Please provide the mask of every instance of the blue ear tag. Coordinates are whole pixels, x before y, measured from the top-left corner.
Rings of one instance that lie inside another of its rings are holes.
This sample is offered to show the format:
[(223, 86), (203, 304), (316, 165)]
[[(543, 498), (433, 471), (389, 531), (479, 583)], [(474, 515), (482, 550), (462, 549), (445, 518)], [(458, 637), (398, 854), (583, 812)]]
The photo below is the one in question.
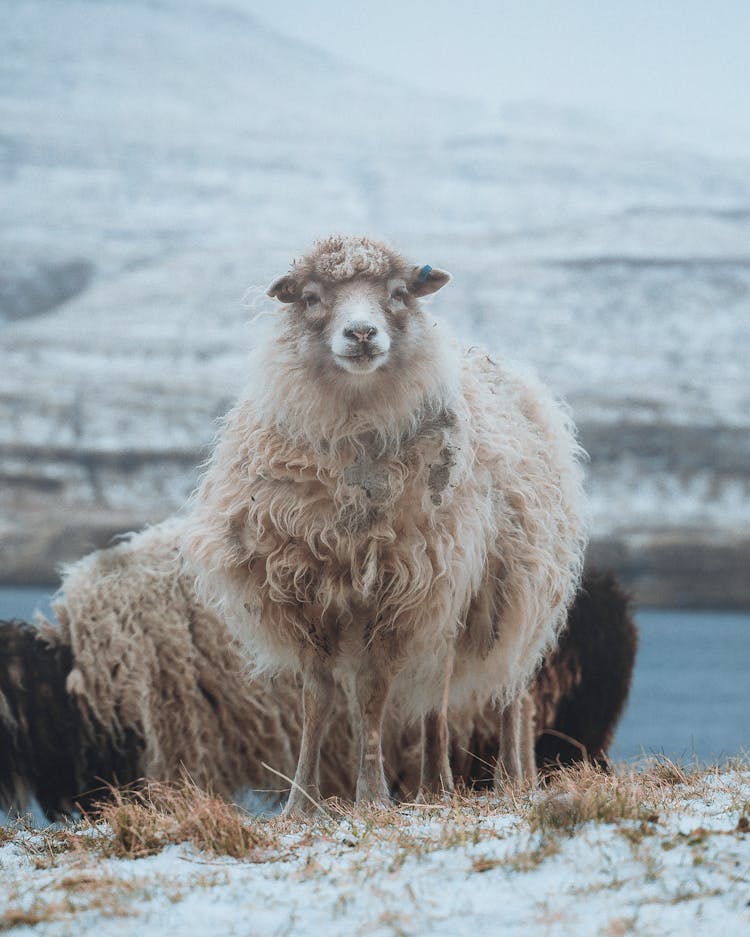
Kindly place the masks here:
[(418, 283), (421, 284), (425, 282), (433, 268), (429, 265), (424, 265), (421, 270), (418, 277)]

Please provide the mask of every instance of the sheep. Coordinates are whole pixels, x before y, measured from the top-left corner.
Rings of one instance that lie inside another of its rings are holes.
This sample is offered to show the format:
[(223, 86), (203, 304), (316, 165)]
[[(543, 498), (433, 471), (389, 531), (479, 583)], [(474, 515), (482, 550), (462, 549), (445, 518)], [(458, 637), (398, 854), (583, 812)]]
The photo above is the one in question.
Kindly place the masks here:
[[(611, 571), (591, 569), (585, 573), (581, 587), (570, 609), (565, 627), (558, 643), (547, 655), (530, 688), (533, 711), (534, 766), (542, 775), (563, 766), (588, 760), (604, 770), (609, 766), (608, 751), (628, 697), (638, 645), (638, 632), (630, 611), (630, 600)], [(464, 745), (454, 747), (453, 762), (460, 777), (469, 778), (474, 787), (488, 786), (493, 780), (492, 768), (499, 756), (497, 738), (498, 712), (489, 704), (473, 716), (464, 732)]]
[(608, 765), (607, 751), (613, 742), (614, 730), (622, 714), (629, 690), (638, 641), (638, 633), (629, 615), (621, 613), (629, 601), (612, 572), (589, 571), (576, 602), (571, 606), (565, 631), (543, 670), (537, 676), (534, 687), (537, 734), (534, 762), (542, 769), (589, 759), (602, 768)]
[[(265, 706), (237, 663), (237, 657), (211, 615), (193, 598), (188, 577), (179, 574), (177, 520), (149, 529), (112, 548), (89, 555), (69, 568), (53, 607), (59, 623), (59, 631), (46, 624), (37, 633), (7, 628), (3, 653), (4, 693), (7, 700), (14, 696), (13, 674), (24, 669), (23, 661), (35, 662), (29, 690), (40, 682), (56, 690), (24, 697), (15, 692), (15, 716), (6, 704), (7, 725), (13, 734), (26, 723), (32, 733), (50, 721), (70, 726), (70, 738), (61, 742), (72, 747), (74, 767), (67, 772), (66, 790), (71, 796), (89, 788), (101, 789), (96, 777), (125, 784), (143, 775), (168, 780), (178, 778), (181, 763), (187, 765), (196, 781), (230, 797), (247, 764), (259, 765), (263, 760), (288, 766), (292, 759), (288, 739), (293, 730), (282, 722), (276, 705)], [(24, 757), (33, 759), (54, 749), (42, 735), (29, 738)], [(60, 707), (59, 673), (65, 667), (64, 690), (68, 705)], [(269, 786), (276, 779), (255, 768), (259, 786)], [(54, 714), (45, 709), (46, 700), (54, 701)], [(36, 716), (26, 711), (33, 701)], [(71, 808), (63, 797), (60, 809)], [(235, 717), (242, 712), (241, 726)]]
[(580, 453), (568, 416), (537, 382), (498, 364), (479, 349), (461, 350), (423, 309), (419, 300), (446, 285), (451, 275), (429, 266), (413, 266), (394, 250), (367, 237), (331, 237), (318, 243), (270, 286), (267, 293), (286, 307), (268, 339), (257, 347), (244, 395), (225, 418), (221, 434), (188, 513), (183, 551), (194, 569), (200, 596), (224, 618), (259, 672), (301, 674), (304, 728), (288, 813), (306, 813), (319, 794), (319, 755), (338, 684), (348, 693), (358, 743), (356, 801), (385, 802), (388, 797), (382, 750), (382, 728), (388, 702), (404, 718), (424, 719), (424, 788), (450, 789), (447, 707), (471, 711), (492, 698), (505, 707), (501, 770), (513, 776), (529, 775), (532, 762), (521, 728), (530, 718), (523, 690), (561, 628), (580, 577), (585, 536), (582, 518)]
[[(34, 797), (51, 820), (67, 815), (79, 804), (85, 809), (106, 794), (106, 785), (128, 785), (140, 779), (177, 780), (183, 770), (202, 786), (230, 799), (245, 790), (265, 791), (279, 788), (279, 778), (263, 764), (289, 776), (296, 762), (301, 735), (301, 693), (297, 681), (286, 673), (273, 680), (248, 677), (243, 659), (222, 621), (202, 604), (179, 557), (180, 521), (170, 520), (87, 557), (68, 569), (54, 605), (58, 623), (0, 622), (0, 808), (22, 810)], [(624, 594), (610, 578), (588, 573), (571, 609), (560, 647), (549, 653), (529, 689), (540, 719), (535, 729), (538, 766), (556, 758), (551, 746), (559, 742), (559, 761), (582, 759), (587, 752), (602, 761), (627, 694), (635, 653), (635, 629)], [(488, 707), (476, 713), (460, 745), (458, 725), (452, 724), (451, 762), (456, 779), (468, 787), (492, 784), (492, 767), (498, 755), (498, 712)], [(327, 796), (352, 797), (355, 784), (352, 738), (344, 695), (338, 693), (321, 764), (321, 791)], [(420, 775), (418, 740), (401, 726), (387, 725), (385, 745), (389, 784), (396, 797), (412, 797)]]

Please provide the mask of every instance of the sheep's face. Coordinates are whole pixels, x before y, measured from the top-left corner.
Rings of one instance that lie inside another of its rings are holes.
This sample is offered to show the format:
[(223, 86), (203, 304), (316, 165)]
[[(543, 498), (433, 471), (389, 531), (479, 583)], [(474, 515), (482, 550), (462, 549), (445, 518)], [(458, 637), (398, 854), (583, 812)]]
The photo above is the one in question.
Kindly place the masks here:
[(285, 340), (293, 343), (295, 354), (317, 372), (330, 372), (331, 367), (357, 377), (390, 372), (394, 369), (406, 366), (423, 345), (426, 330), (429, 326), (418, 302), (419, 297), (436, 291), (450, 279), (449, 274), (429, 267), (405, 268), (386, 278), (363, 275), (339, 281), (313, 276), (290, 274), (273, 282), (268, 293), (288, 305), (288, 319)]

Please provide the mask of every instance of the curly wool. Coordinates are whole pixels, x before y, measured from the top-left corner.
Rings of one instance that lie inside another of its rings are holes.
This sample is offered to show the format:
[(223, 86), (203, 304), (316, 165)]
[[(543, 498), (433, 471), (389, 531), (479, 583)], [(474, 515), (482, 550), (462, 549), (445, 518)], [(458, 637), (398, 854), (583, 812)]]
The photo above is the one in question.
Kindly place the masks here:
[[(276, 790), (286, 785), (264, 763), (290, 778), (295, 766), (300, 742), (302, 717), (299, 687), (290, 674), (271, 681), (249, 677), (240, 652), (221, 620), (202, 604), (178, 555), (182, 521), (173, 518), (69, 566), (54, 605), (61, 628), (46, 624), (37, 637), (59, 659), (60, 681), (88, 728), (79, 740), (69, 735), (77, 720), (47, 687), (40, 687), (31, 654), (0, 656), (4, 665), (17, 668), (4, 682), (0, 666), (0, 702), (14, 712), (12, 685), (21, 684), (34, 701), (25, 717), (12, 723), (14, 742), (7, 751), (0, 726), (0, 805), (27, 806), (24, 789), (38, 798), (51, 817), (70, 811), (91, 787), (98, 799), (102, 785), (139, 779), (176, 780), (184, 770), (200, 785), (231, 798), (246, 790)], [(589, 576), (570, 613), (570, 628), (559, 647), (549, 652), (530, 690), (536, 706), (536, 736), (549, 726), (580, 740), (591, 756), (603, 758), (626, 698), (635, 652), (636, 634), (625, 597), (611, 577)], [(492, 706), (470, 713), (450, 712), (454, 774), (468, 785), (489, 781), (498, 751), (499, 712)], [(356, 747), (347, 717), (347, 701), (339, 690), (321, 761), (323, 796), (353, 797)], [(390, 783), (402, 798), (415, 795), (420, 781), (419, 729), (402, 722), (392, 710), (385, 732), (385, 762)], [(14, 760), (14, 745), (35, 728), (28, 741), (36, 747)], [(536, 743), (539, 768), (552, 752)], [(40, 764), (36, 776), (27, 763)], [(46, 684), (57, 685), (50, 672)], [(42, 712), (44, 723), (33, 726)]]
[[(336, 368), (300, 370), (298, 323), (283, 319), (273, 339), (256, 354), (253, 380), (229, 415), (189, 515), (185, 552), (195, 566), (201, 596), (221, 614), (260, 671), (298, 670), (304, 654), (317, 653), (344, 679), (353, 662), (379, 634), (396, 645), (407, 661), (394, 686), (396, 704), (415, 716), (436, 707), (447, 658), (457, 652), (451, 687), (451, 705), (474, 708), (485, 698), (508, 701), (526, 685), (558, 633), (580, 577), (585, 536), (582, 518), (580, 452), (568, 415), (536, 381), (499, 366), (479, 350), (460, 351), (438, 327), (426, 329), (412, 358), (357, 405)], [(331, 239), (301, 262), (329, 266), (337, 276), (356, 275), (360, 262), (368, 271), (380, 269), (392, 252), (365, 239)]]
[(394, 251), (379, 241), (364, 237), (355, 238), (338, 236), (331, 237), (317, 241), (312, 250), (302, 258), (294, 262), (291, 269), (294, 273), (310, 278), (341, 282), (360, 276), (384, 279), (402, 272), (406, 268), (403, 259)]
[(133, 737), (141, 740), (140, 771), (146, 777), (173, 780), (186, 768), (197, 783), (230, 797), (250, 774), (254, 787), (278, 788), (278, 778), (260, 768), (263, 761), (287, 771), (295, 764), (288, 737), (295, 737), (296, 730), (283, 721), (284, 712), (296, 720), (297, 695), (293, 687), (266, 686), (262, 692), (248, 680), (240, 658), (213, 614), (196, 600), (190, 575), (183, 570), (178, 550), (180, 521), (172, 520), (133, 535), (114, 547), (93, 553), (67, 568), (53, 608), (60, 625), (60, 640), (70, 646), (74, 665), (66, 678), (66, 688), (95, 734), (102, 725), (117, 748)]

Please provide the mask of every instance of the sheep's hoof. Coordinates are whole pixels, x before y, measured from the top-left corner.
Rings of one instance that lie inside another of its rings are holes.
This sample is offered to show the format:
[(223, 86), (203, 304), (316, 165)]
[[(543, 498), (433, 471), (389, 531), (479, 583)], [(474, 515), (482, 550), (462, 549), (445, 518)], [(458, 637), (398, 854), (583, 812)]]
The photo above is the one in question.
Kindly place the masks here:
[(285, 819), (303, 820), (304, 819), (312, 819), (324, 813), (324, 808), (303, 803), (291, 806), (286, 804), (281, 813), (281, 817)]
[(297, 789), (293, 789), (281, 813), (282, 818), (304, 819), (327, 814), (325, 807), (314, 796), (310, 795), (309, 797)]
[(426, 772), (423, 775), (417, 799), (418, 802), (432, 801), (444, 799), (450, 800), (454, 792), (454, 782), (452, 773), (449, 767), (445, 767), (442, 771)]
[(394, 804), (390, 798), (380, 797), (374, 798), (357, 798), (356, 802), (356, 806), (361, 807), (365, 807), (385, 810), (390, 808)]
[(385, 808), (391, 805), (391, 798), (387, 787), (384, 783), (371, 785), (358, 781), (356, 791), (356, 801), (357, 805), (366, 805)]
[(454, 787), (452, 783), (449, 784), (441, 783), (436, 786), (431, 785), (421, 787), (415, 799), (415, 803), (434, 803), (438, 801), (450, 802), (454, 791)]

